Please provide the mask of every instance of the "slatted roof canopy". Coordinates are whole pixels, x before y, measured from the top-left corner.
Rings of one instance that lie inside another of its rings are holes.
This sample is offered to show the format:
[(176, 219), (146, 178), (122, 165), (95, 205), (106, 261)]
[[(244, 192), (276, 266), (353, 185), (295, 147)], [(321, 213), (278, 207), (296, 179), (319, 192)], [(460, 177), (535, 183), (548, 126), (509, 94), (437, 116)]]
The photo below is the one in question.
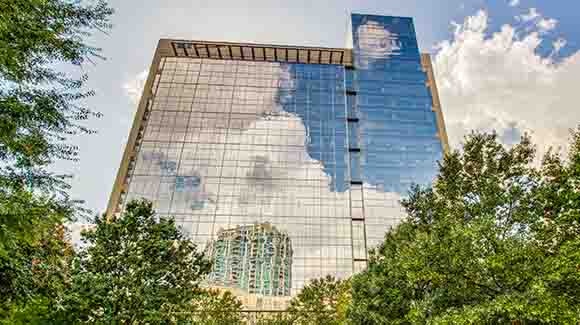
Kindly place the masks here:
[(174, 56), (179, 57), (206, 58), (214, 59), (280, 62), (312, 64), (327, 64), (352, 65), (352, 51), (348, 49), (312, 47), (287, 46), (239, 43), (197, 41), (165, 40), (170, 46), (170, 50)]

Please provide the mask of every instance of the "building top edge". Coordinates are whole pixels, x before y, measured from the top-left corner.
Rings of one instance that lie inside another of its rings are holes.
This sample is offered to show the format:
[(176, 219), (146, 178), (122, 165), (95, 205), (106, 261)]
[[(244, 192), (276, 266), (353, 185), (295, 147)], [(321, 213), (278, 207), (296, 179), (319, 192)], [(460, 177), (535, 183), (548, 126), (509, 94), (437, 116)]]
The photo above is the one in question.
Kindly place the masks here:
[(351, 16), (364, 16), (374, 18), (395, 18), (404, 19), (413, 20), (413, 17), (409, 16), (399, 16), (383, 15), (371, 14), (357, 13), (353, 12), (352, 11)]
[(315, 49), (338, 51), (350, 51), (353, 49), (345, 48), (338, 48), (319, 46), (308, 46), (298, 45), (278, 44), (258, 43), (248, 42), (240, 42), (222, 41), (218, 40), (214, 41), (206, 40), (197, 40), (165, 38), (161, 38), (159, 42), (170, 42), (188, 44), (186, 43), (205, 45), (222, 45), (237, 46), (260, 47), (264, 47), (284, 49), (306, 49), (317, 50)]
[(340, 48), (267, 44), (247, 43), (241, 43), (221, 41), (208, 41), (175, 39), (161, 38), (159, 42), (157, 51), (159, 56), (164, 57), (178, 57), (203, 58), (229, 60), (263, 61), (272, 62), (281, 62), (305, 64), (329, 64), (353, 66), (353, 54), (352, 49)]
[(157, 51), (158, 55), (164, 57), (179, 57), (202, 58), (229, 60), (264, 61), (273, 62), (281, 62), (311, 64), (325, 64), (352, 65), (352, 50), (341, 48), (315, 47), (307, 46), (289, 46), (279, 45), (209, 41), (168, 39), (164, 38), (159, 40)]

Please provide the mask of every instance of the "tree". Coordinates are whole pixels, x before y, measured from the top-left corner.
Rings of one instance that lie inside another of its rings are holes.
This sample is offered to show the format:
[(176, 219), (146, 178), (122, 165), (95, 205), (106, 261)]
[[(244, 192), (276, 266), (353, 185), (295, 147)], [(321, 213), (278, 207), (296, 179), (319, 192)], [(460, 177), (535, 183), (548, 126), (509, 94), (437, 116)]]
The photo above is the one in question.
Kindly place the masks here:
[(508, 149), (499, 144), (495, 134), (472, 134), (466, 137), (462, 152), (456, 151), (446, 156), (441, 163), (439, 174), (432, 188), (413, 187), (403, 204), (409, 218), (387, 234), (383, 243), (371, 252), (368, 269), (352, 278), (352, 303), (348, 310), (349, 319), (356, 324), (409, 324), (413, 323), (454, 324), (494, 323), (535, 324), (539, 323), (576, 324), (580, 319), (580, 129), (574, 133), (568, 163), (553, 153), (546, 155), (540, 168), (533, 167), (534, 149), (528, 137), (523, 137), (521, 142)]
[(315, 279), (305, 286), (296, 297), (291, 300), (288, 310), (288, 314), (292, 319), (294, 324), (325, 324), (329, 325), (336, 324), (344, 324), (346, 317), (346, 307), (350, 302), (350, 282), (347, 280), (338, 279), (328, 275), (325, 278)]
[(207, 289), (199, 292), (200, 293), (193, 302), (191, 309), (185, 309), (184, 313), (188, 315), (185, 319), (193, 324), (216, 325), (226, 325), (246, 324), (245, 320), (245, 316), (242, 311), (242, 306), (238, 299), (228, 291), (221, 292), (218, 290)]
[(62, 225), (83, 210), (77, 202), (68, 199), (66, 176), (56, 175), (46, 169), (56, 159), (77, 159), (77, 148), (68, 143), (69, 137), (74, 134), (94, 132), (81, 125), (83, 121), (98, 114), (83, 106), (82, 101), (94, 93), (82, 88), (88, 77), (65, 72), (71, 65), (78, 66), (99, 57), (100, 49), (88, 45), (84, 40), (96, 30), (105, 31), (110, 28), (109, 18), (113, 11), (101, 0), (89, 4), (83, 1), (51, 0), (0, 0), (0, 293), (3, 297), (0, 307), (0, 322), (14, 323), (13, 316), (24, 315), (28, 309), (54, 297), (63, 286), (70, 252), (65, 243)]
[(26, 190), (12, 192), (8, 198), (6, 192), (0, 191), (0, 295), (2, 299), (0, 303), (0, 323), (4, 320), (9, 323), (14, 323), (18, 314), (26, 314), (27, 304), (53, 298), (62, 290), (66, 277), (69, 272), (69, 263), (73, 254), (72, 249), (64, 239), (64, 229), (61, 224), (62, 220), (67, 218), (74, 212), (69, 208), (60, 204), (55, 204), (50, 197), (35, 195)]
[(67, 143), (67, 137), (73, 134), (93, 132), (78, 123), (98, 114), (79, 104), (82, 99), (92, 96), (94, 92), (82, 90), (86, 75), (75, 78), (69, 73), (58, 71), (55, 67), (66, 63), (78, 66), (99, 56), (100, 49), (87, 45), (84, 40), (95, 30), (105, 31), (110, 28), (109, 18), (113, 11), (104, 1), (99, 0), (94, 4), (83, 4), (79, 1), (49, 0), (14, 0), (0, 2), (0, 159), (3, 163), (0, 167), (0, 175), (3, 179), (3, 186), (25, 183), (29, 185), (52, 188), (64, 185), (59, 178), (42, 169), (56, 159), (76, 159), (77, 148)]
[(258, 315), (257, 324), (268, 325), (315, 325), (320, 324), (331, 325), (345, 324), (347, 320), (346, 316), (346, 312), (351, 299), (350, 294), (350, 281), (347, 279), (338, 279), (332, 276), (328, 275), (326, 277), (313, 280), (302, 289), (290, 302), (289, 306), (286, 311), (272, 314)]
[[(91, 322), (104, 323), (125, 323), (192, 322), (197, 319), (208, 320), (215, 310), (230, 311), (239, 310), (239, 303), (232, 296), (202, 289), (200, 285), (205, 276), (210, 270), (210, 263), (192, 241), (188, 240), (172, 219), (157, 218), (149, 201), (134, 201), (129, 203), (123, 216), (108, 222), (105, 217), (97, 218), (95, 231), (83, 232), (83, 240), (87, 247), (78, 253), (71, 272), (70, 283), (53, 307), (53, 311), (43, 317), (65, 323)], [(224, 319), (235, 319), (236, 314), (219, 315)]]

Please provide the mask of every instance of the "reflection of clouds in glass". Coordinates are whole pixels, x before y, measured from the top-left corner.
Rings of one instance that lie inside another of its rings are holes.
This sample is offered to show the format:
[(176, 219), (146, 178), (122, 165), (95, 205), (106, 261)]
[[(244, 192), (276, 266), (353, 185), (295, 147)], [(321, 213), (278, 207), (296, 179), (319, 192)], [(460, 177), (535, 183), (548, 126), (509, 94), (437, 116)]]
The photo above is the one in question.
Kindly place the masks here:
[[(334, 185), (333, 182), (346, 183), (345, 176), (336, 177), (346, 172), (347, 155), (344, 112), (342, 78), (344, 71), (332, 66), (306, 66), (259, 62), (226, 62), (209, 60), (192, 68), (201, 71), (195, 89), (171, 83), (158, 93), (145, 135), (146, 141), (141, 147), (135, 173), (130, 182), (130, 197), (143, 196), (152, 199), (161, 214), (174, 216), (188, 234), (203, 246), (218, 235), (219, 229), (234, 229), (241, 226), (269, 223), (291, 238), (293, 251), (292, 266), (292, 288), (295, 293), (310, 279), (330, 274), (341, 277), (349, 276), (353, 272), (350, 200), (355, 194), (345, 185)], [(402, 218), (397, 194), (390, 194), (366, 184), (358, 190), (358, 201), (364, 197), (369, 242), (376, 243), (383, 237), (386, 226)], [(184, 102), (189, 103), (192, 113), (162, 111), (172, 102), (171, 110), (181, 109)], [(195, 79), (195, 73), (186, 72), (187, 78)], [(216, 74), (220, 74), (217, 84), (211, 84)], [(182, 93), (173, 88), (184, 88)], [(176, 80), (172, 75), (166, 80)]]
[(367, 67), (371, 63), (373, 59), (395, 55), (399, 55), (402, 48), (402, 43), (398, 40), (399, 35), (391, 32), (380, 23), (375, 21), (370, 20), (359, 26), (356, 31), (358, 40), (357, 47), (359, 55), (358, 57), (359, 61), (363, 68)]
[[(251, 201), (258, 201), (258, 193), (270, 193), (276, 191), (273, 181), (273, 177), (275, 177), (272, 172), (271, 163), (268, 157), (261, 155), (252, 157), (250, 164), (252, 166), (250, 171), (246, 175), (246, 180), (250, 185), (250, 190), (240, 194), (240, 203), (247, 203)], [(259, 204), (267, 204), (269, 200), (259, 200)]]
[[(350, 238), (349, 192), (330, 192), (331, 177), (324, 172), (321, 162), (310, 158), (306, 148), (306, 130), (301, 119), (291, 114), (287, 114), (259, 120), (242, 132), (230, 131), (239, 144), (229, 146), (226, 155), (234, 153), (237, 167), (225, 167), (221, 172), (223, 178), (236, 178), (237, 185), (208, 183), (207, 191), (214, 197), (219, 197), (218, 202), (210, 203), (198, 212), (202, 214), (215, 214), (226, 218), (218, 218), (213, 228), (213, 236), (221, 228), (227, 228), (255, 223), (270, 222), (282, 231), (286, 231), (293, 240), (294, 258), (293, 272), (295, 281), (333, 274), (337, 276), (346, 276), (352, 272), (352, 260)], [(398, 204), (399, 194), (381, 192), (369, 186), (364, 190), (365, 200), (370, 203), (365, 214), (370, 226), (367, 231), (376, 244), (386, 231), (385, 225), (390, 219), (394, 225), (403, 215)], [(293, 137), (280, 137), (277, 142), (275, 137), (269, 137), (260, 130), (267, 130), (292, 133)], [(232, 150), (260, 143), (260, 151), (242, 150)], [(208, 160), (219, 159), (224, 153), (219, 150), (214, 150)], [(326, 259), (323, 266), (319, 260), (324, 257), (336, 257), (332, 263)], [(316, 265), (303, 264), (317, 257), (319, 261)], [(204, 244), (206, 238), (198, 238)]]

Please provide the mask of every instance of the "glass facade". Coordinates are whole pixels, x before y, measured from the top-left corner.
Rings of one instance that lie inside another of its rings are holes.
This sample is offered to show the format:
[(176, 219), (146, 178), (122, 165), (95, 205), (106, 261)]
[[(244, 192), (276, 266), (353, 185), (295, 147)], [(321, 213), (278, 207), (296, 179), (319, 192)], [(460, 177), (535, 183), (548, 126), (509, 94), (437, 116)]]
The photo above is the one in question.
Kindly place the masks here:
[(206, 285), (235, 289), (250, 309), (279, 309), (311, 279), (328, 275), (346, 277), (366, 267), (366, 250), (379, 242), (387, 230), (404, 216), (399, 201), (411, 183), (427, 183), (431, 181), (442, 150), (425, 73), (422, 68), (411, 19), (405, 18), (353, 15), (354, 67), (340, 64), (309, 64), (182, 57), (163, 57), (155, 67), (154, 77), (143, 118), (138, 127), (143, 131), (134, 146), (134, 161), (128, 169), (126, 194), (120, 199), (121, 206), (133, 198), (146, 198), (152, 201), (159, 215), (174, 218), (215, 262)]
[(353, 14), (352, 19), (354, 69), (349, 81), (355, 96), (350, 100), (355, 122), (351, 123), (353, 136), (349, 146), (360, 148), (360, 152), (351, 153), (352, 179), (360, 180), (363, 184), (363, 199), (365, 226), (368, 246), (373, 246), (383, 240), (385, 229), (402, 218), (400, 213), (389, 214), (384, 210), (385, 200), (381, 197), (375, 198), (376, 193), (390, 193), (395, 196), (404, 195), (412, 184), (430, 184), (437, 170), (436, 161), (442, 158), (443, 145), (438, 134), (437, 122), (430, 91), (427, 85), (427, 76), (423, 69), (412, 20), (411, 18), (364, 15)]

